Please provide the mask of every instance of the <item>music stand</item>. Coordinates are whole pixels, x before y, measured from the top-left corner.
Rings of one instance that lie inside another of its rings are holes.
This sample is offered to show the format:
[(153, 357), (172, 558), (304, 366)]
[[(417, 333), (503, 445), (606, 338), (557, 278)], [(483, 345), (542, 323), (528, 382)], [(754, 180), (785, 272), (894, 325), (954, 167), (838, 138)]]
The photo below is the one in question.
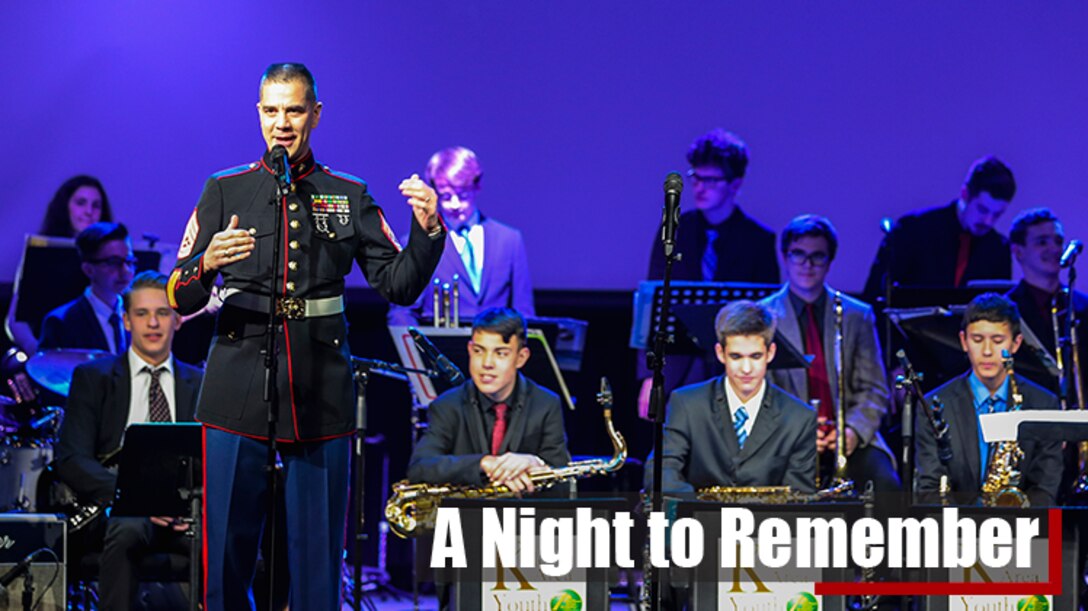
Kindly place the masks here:
[(186, 535), (191, 536), (190, 557), (190, 609), (195, 611), (199, 608), (200, 592), (201, 510), (203, 475), (202, 444), (202, 426), (198, 423), (137, 423), (129, 426), (125, 433), (118, 471), (115, 501), (109, 515), (135, 517), (188, 515), (191, 521)]
[[(677, 327), (686, 326), (677, 320), (683, 307), (703, 305), (720, 307), (732, 301), (742, 299), (759, 300), (780, 289), (781, 285), (729, 282), (671, 281), (670, 298), (671, 310), (669, 318), (665, 322), (664, 328), (671, 334)], [(652, 329), (656, 329), (660, 318), (663, 281), (641, 281), (633, 297), (633, 316), (630, 343), (631, 348), (647, 349)], [(685, 334), (675, 333), (676, 341), (667, 348), (670, 353), (699, 353), (703, 351), (694, 341), (690, 333)]]
[[(676, 318), (687, 333), (693, 344), (702, 350), (713, 354), (715, 344), (718, 340), (714, 322), (718, 313), (723, 306), (717, 304), (675, 306)], [(796, 346), (791, 343), (780, 331), (776, 330), (773, 342), (778, 346), (774, 360), (767, 366), (771, 369), (809, 368), (813, 359), (812, 355), (806, 355)]]
[[(551, 348), (559, 331), (557, 325), (538, 325), (536, 320), (527, 329), (528, 346), (532, 355), (521, 370), (524, 374), (538, 384), (559, 394), (564, 404), (570, 409), (574, 410), (574, 403), (554, 353)], [(453, 328), (420, 326), (416, 328), (424, 335), (467, 376), (469, 371), (467, 343), (471, 338), (471, 327)], [(389, 328), (401, 362), (405, 367), (424, 370), (428, 368), (405, 326), (391, 324)], [(452, 387), (443, 379), (433, 380), (422, 374), (413, 373), (408, 375), (412, 392), (419, 407), (426, 407), (440, 394)]]
[[(942, 382), (963, 372), (969, 367), (969, 362), (960, 344), (959, 335), (966, 306), (962, 305), (887, 309), (886, 313), (907, 343), (908, 352), (916, 370), (927, 373), (926, 386), (933, 388)], [(1015, 355), (1017, 372), (1028, 376), (1043, 377), (1052, 375), (1044, 356), (1046, 352), (1031, 329), (1024, 329), (1024, 342)]]
[[(18, 297), (14, 320), (28, 324), (33, 331), (37, 333), (46, 314), (77, 297), (89, 283), (80, 268), (81, 261), (73, 239), (31, 235), (27, 235), (23, 252), (13, 286), (13, 294)], [(151, 269), (158, 269), (163, 256), (160, 245), (155, 248), (133, 249), (137, 262), (135, 272)]]

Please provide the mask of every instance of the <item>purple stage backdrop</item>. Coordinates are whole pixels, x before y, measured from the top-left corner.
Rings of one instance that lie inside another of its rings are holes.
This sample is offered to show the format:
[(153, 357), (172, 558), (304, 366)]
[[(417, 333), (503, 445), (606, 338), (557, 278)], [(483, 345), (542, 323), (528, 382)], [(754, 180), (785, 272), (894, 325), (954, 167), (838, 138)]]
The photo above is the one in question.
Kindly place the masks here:
[(1081, 213), (1087, 196), (1088, 82), (1088, 2), (844, 2), (840, 1), (596, 2), (573, 0), (538, 2), (194, 2), (16, 2), (6, 8), (1, 42), (7, 64), (7, 137), (2, 166), (12, 172), (4, 197), (0, 281), (13, 278), (23, 234), (38, 229), (45, 204), (60, 181), (77, 172), (101, 176), (119, 217), (137, 234), (150, 232), (176, 244), (207, 175), (256, 158), (261, 151), (256, 108), (258, 76), (273, 61), (302, 61), (314, 71), (325, 111), (313, 143), (320, 161), (367, 179), (398, 233), (406, 231), (409, 212), (394, 187), (439, 148), (459, 144), (476, 149), (486, 170), (479, 204), (488, 214), (524, 230), (537, 288), (630, 289), (645, 275), (667, 171), (685, 168), (684, 153), (692, 138), (716, 125), (735, 131), (751, 146), (751, 166), (740, 200), (746, 209), (777, 230), (796, 213), (823, 212), (839, 227), (843, 244), (830, 280), (846, 290), (860, 289), (879, 241), (879, 218), (952, 200), (972, 160), (991, 152), (1011, 164), (1021, 189), (1001, 228), (1022, 208), (1049, 204), (1064, 218), (1069, 237), (1088, 238), (1088, 222)]

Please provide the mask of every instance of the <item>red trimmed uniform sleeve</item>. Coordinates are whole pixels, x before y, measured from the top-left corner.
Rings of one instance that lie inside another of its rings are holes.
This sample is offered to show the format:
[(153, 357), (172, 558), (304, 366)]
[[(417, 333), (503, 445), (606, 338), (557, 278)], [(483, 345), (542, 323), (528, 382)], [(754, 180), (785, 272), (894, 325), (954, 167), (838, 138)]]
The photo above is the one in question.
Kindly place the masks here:
[(168, 281), (167, 292), (171, 306), (180, 313), (184, 315), (198, 311), (206, 305), (210, 297), (217, 273), (202, 273), (203, 255), (214, 234), (223, 228), (223, 199), (222, 190), (218, 180), (214, 177), (207, 180), (199, 201), (188, 222), (178, 255), (176, 265)]
[(444, 229), (432, 236), (411, 216), (411, 226), (408, 243), (402, 251), (399, 246), (380, 209), (369, 195), (364, 194), (359, 222), (359, 230), (362, 236), (356, 256), (357, 262), (371, 287), (375, 288), (388, 301), (400, 305), (411, 305), (428, 285), (443, 251), (446, 233)]

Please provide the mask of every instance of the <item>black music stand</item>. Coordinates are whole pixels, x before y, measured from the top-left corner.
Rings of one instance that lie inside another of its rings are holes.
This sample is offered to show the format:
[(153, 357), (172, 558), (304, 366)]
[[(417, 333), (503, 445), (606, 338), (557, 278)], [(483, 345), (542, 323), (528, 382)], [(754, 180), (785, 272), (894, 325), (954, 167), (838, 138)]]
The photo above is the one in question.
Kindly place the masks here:
[[(46, 314), (77, 297), (89, 283), (80, 268), (81, 261), (73, 239), (27, 235), (23, 254), (16, 275), (13, 292), (18, 298), (14, 320), (28, 324), (33, 331), (37, 333)], [(134, 249), (137, 263), (135, 272), (159, 268), (162, 255), (158, 250)], [(42, 278), (48, 278), (48, 282), (41, 282)]]
[[(966, 305), (951, 305), (887, 310), (886, 313), (906, 341), (908, 354), (917, 371), (926, 372), (925, 387), (931, 389), (967, 370), (969, 363), (960, 343), (959, 334)], [(1034, 333), (1024, 333), (1025, 341), (1015, 355), (1017, 372), (1033, 378), (1052, 375), (1044, 356), (1046, 352), (1038, 342)]]
[[(684, 329), (694, 345), (713, 355), (714, 345), (718, 341), (714, 324), (715, 318), (723, 306), (718, 304), (693, 305), (675, 306), (676, 318)], [(809, 368), (813, 359), (812, 355), (805, 355), (798, 347), (793, 345), (782, 333), (776, 330), (773, 342), (778, 346), (774, 360), (768, 366), (773, 369)]]
[(129, 426), (125, 434), (118, 472), (116, 496), (110, 515), (134, 517), (189, 515), (190, 521), (189, 529), (186, 534), (191, 537), (190, 556), (190, 610), (195, 611), (199, 608), (201, 586), (200, 578), (201, 558), (203, 461), (202, 456), (202, 426), (197, 423), (137, 423)]
[[(684, 327), (685, 333), (675, 333), (675, 343), (668, 346), (668, 353), (701, 354), (705, 349), (696, 344), (692, 333), (686, 330), (694, 328), (683, 324), (679, 314), (686, 307), (704, 305), (710, 307), (716, 306), (715, 314), (720, 307), (732, 301), (743, 299), (758, 301), (780, 289), (781, 285), (729, 282), (672, 281), (670, 288), (670, 313), (663, 327), (670, 333), (679, 327)], [(663, 281), (642, 281), (634, 295), (633, 316), (630, 344), (633, 348), (649, 348), (652, 330), (657, 329), (661, 312)], [(696, 331), (703, 327), (695, 326)], [(714, 327), (711, 319), (710, 329)]]

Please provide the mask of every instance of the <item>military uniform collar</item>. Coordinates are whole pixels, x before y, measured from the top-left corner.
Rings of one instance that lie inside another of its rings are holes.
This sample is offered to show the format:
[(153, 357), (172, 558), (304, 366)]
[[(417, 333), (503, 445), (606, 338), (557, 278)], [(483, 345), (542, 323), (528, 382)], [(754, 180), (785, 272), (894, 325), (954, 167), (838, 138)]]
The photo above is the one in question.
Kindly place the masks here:
[[(301, 159), (291, 162), (292, 179), (296, 180), (305, 176), (313, 171), (316, 166), (311, 148)], [(270, 151), (266, 151), (262, 157), (261, 164), (265, 171), (274, 174), (273, 167), (274, 167)]]

